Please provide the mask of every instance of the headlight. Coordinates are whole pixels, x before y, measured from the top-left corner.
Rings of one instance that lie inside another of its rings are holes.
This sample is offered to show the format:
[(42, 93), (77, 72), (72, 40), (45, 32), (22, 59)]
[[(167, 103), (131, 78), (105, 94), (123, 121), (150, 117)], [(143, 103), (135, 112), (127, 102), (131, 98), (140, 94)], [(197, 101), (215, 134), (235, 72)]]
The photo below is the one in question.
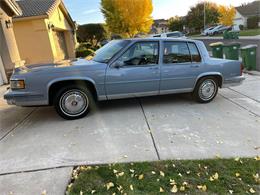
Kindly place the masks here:
[(24, 80), (12, 80), (11, 79), (10, 84), (11, 89), (25, 89), (25, 84)]

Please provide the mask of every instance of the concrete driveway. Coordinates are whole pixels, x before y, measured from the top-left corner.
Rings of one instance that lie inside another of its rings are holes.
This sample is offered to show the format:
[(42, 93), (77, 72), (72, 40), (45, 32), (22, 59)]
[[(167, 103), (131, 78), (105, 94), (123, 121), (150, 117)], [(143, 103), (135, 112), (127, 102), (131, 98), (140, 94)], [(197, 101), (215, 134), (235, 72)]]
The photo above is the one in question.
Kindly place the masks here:
[[(84, 164), (98, 164), (115, 162), (138, 161), (151, 161), (161, 159), (192, 159), (222, 157), (255, 156), (260, 154), (260, 77), (247, 75), (247, 79), (243, 85), (227, 89), (221, 89), (215, 100), (209, 104), (199, 104), (193, 101), (189, 95), (175, 95), (103, 102), (99, 104), (98, 110), (87, 117), (76, 121), (66, 121), (60, 118), (52, 107), (32, 108), (21, 108), (7, 105), (0, 97), (0, 191), (4, 194), (39, 194), (46, 190), (48, 194), (64, 194), (73, 166)], [(4, 87), (0, 87), (0, 95), (5, 91)]]

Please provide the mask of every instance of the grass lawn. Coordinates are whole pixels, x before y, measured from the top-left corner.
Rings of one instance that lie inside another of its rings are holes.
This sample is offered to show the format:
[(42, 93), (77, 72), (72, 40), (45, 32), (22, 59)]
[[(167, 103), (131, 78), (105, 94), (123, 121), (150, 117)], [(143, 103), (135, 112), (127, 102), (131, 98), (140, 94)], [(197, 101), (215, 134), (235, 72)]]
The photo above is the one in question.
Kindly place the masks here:
[(258, 29), (253, 29), (240, 31), (239, 36), (253, 36), (260, 35), (260, 28)]
[(72, 183), (68, 185), (67, 194), (73, 195), (98, 194), (126, 194), (130, 195), (135, 194), (147, 194), (151, 195), (160, 194), (181, 193), (186, 194), (260, 194), (260, 180), (259, 176), (260, 172), (260, 157), (253, 158), (220, 159), (204, 160), (182, 160), (164, 161), (150, 162), (117, 164), (97, 166), (84, 166), (78, 167), (74, 170), (72, 178)]
[[(256, 29), (242, 30), (239, 32), (239, 36), (253, 36), (260, 35), (260, 28)], [(202, 37), (202, 35), (200, 34), (196, 34), (194, 35), (190, 35), (191, 39), (193, 37)], [(221, 34), (218, 34), (214, 35), (209, 37), (223, 37), (223, 35)]]

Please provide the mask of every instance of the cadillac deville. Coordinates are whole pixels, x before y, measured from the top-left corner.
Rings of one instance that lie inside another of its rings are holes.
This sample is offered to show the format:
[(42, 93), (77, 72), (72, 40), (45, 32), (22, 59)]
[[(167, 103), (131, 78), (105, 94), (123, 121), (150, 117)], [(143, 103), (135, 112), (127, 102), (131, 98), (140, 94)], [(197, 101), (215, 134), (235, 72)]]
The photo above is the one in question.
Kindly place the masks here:
[(110, 42), (96, 52), (92, 60), (79, 59), (68, 63), (32, 65), (15, 69), (10, 80), (10, 89), (5, 93), (4, 97), (9, 104), (20, 106), (38, 106), (53, 105), (60, 116), (66, 119), (77, 119), (86, 116), (89, 111), (95, 106), (96, 101), (124, 98), (180, 93), (191, 93), (196, 100), (201, 103), (207, 103), (213, 100), (217, 93), (219, 87), (224, 87), (230, 85), (239, 85), (244, 79), (242, 73), (243, 65), (238, 61), (211, 58), (208, 53), (204, 44), (200, 41), (185, 39), (163, 38), (146, 38), (144, 39), (137, 39), (115, 40)]

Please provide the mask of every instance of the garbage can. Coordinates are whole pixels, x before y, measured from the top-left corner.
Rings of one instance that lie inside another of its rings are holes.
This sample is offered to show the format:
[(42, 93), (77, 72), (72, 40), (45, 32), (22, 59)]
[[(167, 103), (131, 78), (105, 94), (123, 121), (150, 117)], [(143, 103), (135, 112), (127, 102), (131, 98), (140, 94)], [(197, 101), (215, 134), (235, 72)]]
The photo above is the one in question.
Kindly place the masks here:
[(230, 36), (229, 34), (230, 38), (231, 39), (239, 39), (239, 32), (237, 31), (231, 31), (229, 32)]
[(256, 53), (257, 45), (248, 45), (241, 48), (241, 54), (242, 60), (244, 65), (247, 70), (256, 70)]
[(223, 39), (230, 39), (229, 33), (226, 29), (223, 33)]
[(240, 43), (231, 43), (223, 45), (223, 53), (226, 59), (237, 60), (239, 60), (239, 53)]
[(227, 31), (227, 30), (223, 32), (223, 39), (239, 39), (239, 32), (237, 31)]
[(212, 53), (213, 57), (218, 58), (223, 58), (223, 43), (221, 42), (215, 42), (217, 43), (212, 43), (208, 46), (210, 46), (212, 50)]

